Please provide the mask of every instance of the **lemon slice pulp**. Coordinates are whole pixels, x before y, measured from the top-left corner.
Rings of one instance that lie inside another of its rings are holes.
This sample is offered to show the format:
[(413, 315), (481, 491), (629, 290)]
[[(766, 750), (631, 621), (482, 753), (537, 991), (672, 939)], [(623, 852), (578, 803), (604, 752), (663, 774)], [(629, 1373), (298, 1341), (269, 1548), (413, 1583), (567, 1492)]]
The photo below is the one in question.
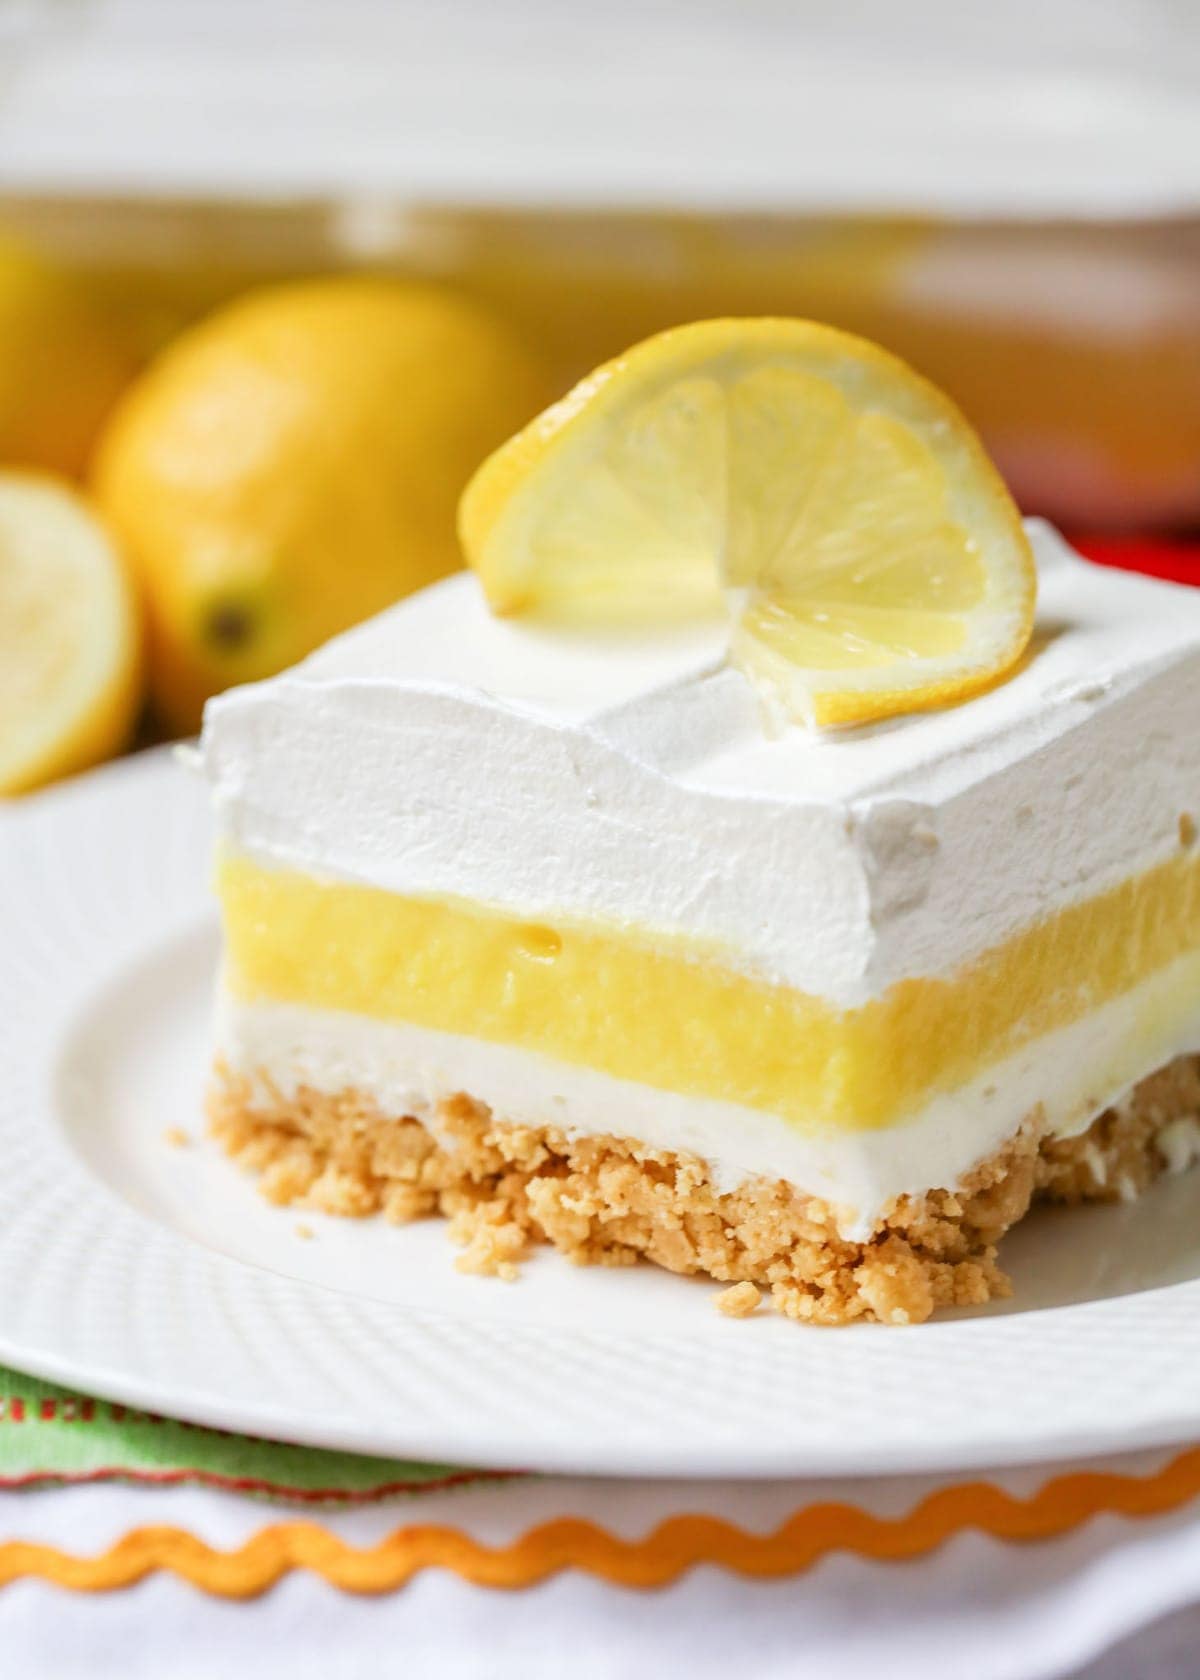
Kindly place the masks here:
[(76, 494), (36, 475), (4, 473), (0, 475), (0, 795), (20, 793), (57, 777), (90, 766), (117, 749), (130, 729), (139, 699), (140, 632), (134, 599), (107, 533)]
[(800, 321), (765, 319), (701, 322), (658, 335), (600, 369), (486, 461), (466, 490), (460, 510), (460, 535), (493, 609), (590, 622), (637, 622), (734, 607), (731, 657), (788, 716), (813, 725), (852, 724), (961, 699), (996, 680), (1017, 662), (1031, 634), (1036, 581), (1032, 554), (1017, 510), (975, 434), (948, 398), (883, 349), (826, 326)]

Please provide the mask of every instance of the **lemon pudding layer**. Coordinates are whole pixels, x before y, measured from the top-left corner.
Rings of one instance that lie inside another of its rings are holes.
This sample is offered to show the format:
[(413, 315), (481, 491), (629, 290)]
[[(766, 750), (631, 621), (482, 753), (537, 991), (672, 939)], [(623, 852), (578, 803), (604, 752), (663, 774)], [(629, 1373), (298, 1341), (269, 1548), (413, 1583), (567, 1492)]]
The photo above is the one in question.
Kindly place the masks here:
[[(238, 1146), (296, 1167), (275, 1185), (355, 1203), (324, 1098), (373, 1153), (364, 1179), (399, 1183), (378, 1128), (418, 1125), (445, 1152), (510, 1128), (549, 1139), (560, 1179), (586, 1139), (702, 1174), (714, 1209), (762, 1184), (801, 1198), (833, 1261), (798, 1283), (799, 1317), (924, 1316), (870, 1276), (851, 1286), (877, 1250), (903, 1284), (919, 1240), (897, 1246), (897, 1208), (985, 1177), (988, 1196), (1014, 1169), (1083, 1130), (1154, 1072), (1200, 1046), (1200, 739), (1191, 725), (1200, 688), (1200, 601), (1185, 590), (1087, 566), (1045, 526), (1029, 526), (1041, 573), (1037, 632), (1012, 679), (960, 705), (831, 736), (773, 725), (748, 677), (727, 664), (724, 622), (588, 630), (493, 618), (473, 576), (453, 577), (334, 642), (285, 677), (235, 692), (209, 706), (202, 749), (222, 829), (217, 874), (228, 944), (219, 1025), (225, 1131)], [(999, 1286), (984, 1239), (1000, 1233), (978, 1218), (973, 1239), (946, 1246), (929, 1300), (977, 1298)], [(582, 1250), (627, 1249), (677, 1263), (637, 1236), (626, 1187), (623, 1206), (592, 1203)], [(1156, 1104), (1176, 1164), (1190, 1152), (1188, 1079)], [(709, 1257), (701, 1240), (677, 1265), (780, 1284), (778, 1255), (764, 1271)], [(498, 1184), (510, 1176), (537, 1175), (510, 1156), (473, 1195), (511, 1224)], [(1142, 1170), (1100, 1161), (1091, 1143), (1093, 1189), (1136, 1189)], [(439, 1176), (419, 1146), (409, 1188)], [(664, 1223), (687, 1226), (687, 1211), (664, 1206)]]

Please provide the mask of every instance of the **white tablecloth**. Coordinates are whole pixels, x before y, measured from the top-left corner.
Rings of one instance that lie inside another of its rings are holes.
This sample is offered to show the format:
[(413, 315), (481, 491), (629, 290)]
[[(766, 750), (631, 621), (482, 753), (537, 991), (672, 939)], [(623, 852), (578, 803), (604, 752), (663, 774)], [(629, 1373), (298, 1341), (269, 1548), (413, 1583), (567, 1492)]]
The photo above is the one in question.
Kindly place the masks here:
[[(570, 1572), (520, 1592), (484, 1589), (431, 1569), (384, 1597), (353, 1598), (309, 1574), (291, 1573), (256, 1600), (215, 1599), (165, 1574), (114, 1592), (86, 1596), (27, 1579), (0, 1590), (0, 1673), (24, 1680), (201, 1680), (252, 1673), (256, 1680), (369, 1680), (396, 1673), (422, 1680), (553, 1680), (684, 1674), (691, 1680), (783, 1680), (927, 1680), (932, 1673), (953, 1680), (1041, 1680), (1079, 1673), (1100, 1658), (1093, 1680), (1182, 1680), (1200, 1673), (1200, 1614), (1170, 1615), (1200, 1602), (1200, 1504), (1137, 1522), (1103, 1515), (1057, 1540), (1018, 1545), (966, 1532), (914, 1563), (871, 1563), (849, 1555), (831, 1555), (799, 1577), (750, 1582), (704, 1566), (669, 1588), (636, 1592)], [(641, 1535), (667, 1511), (707, 1511), (765, 1533), (814, 1493), (797, 1485), (592, 1483), (555, 1480), (476, 1486), (317, 1518), (354, 1546), (373, 1545), (402, 1523), (441, 1522), (497, 1542), (564, 1513), (589, 1515), (618, 1534)], [(92, 1486), (0, 1495), (0, 1540), (19, 1538), (95, 1555), (137, 1524), (175, 1524), (224, 1549), (239, 1545), (265, 1525), (297, 1514), (238, 1496), (204, 1490)], [(904, 1486), (880, 1497), (905, 1509)], [(1044, 1472), (1022, 1473), (1032, 1489)]]

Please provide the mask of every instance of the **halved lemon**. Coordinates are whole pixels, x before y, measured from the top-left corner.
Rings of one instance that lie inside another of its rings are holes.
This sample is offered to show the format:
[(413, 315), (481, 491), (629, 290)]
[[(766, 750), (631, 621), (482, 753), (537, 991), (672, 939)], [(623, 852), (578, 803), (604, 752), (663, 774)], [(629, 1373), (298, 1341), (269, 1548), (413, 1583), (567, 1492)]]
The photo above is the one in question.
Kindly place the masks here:
[(121, 746), (132, 724), (140, 695), (140, 626), (134, 597), (110, 538), (79, 496), (47, 478), (4, 472), (0, 476), (0, 795), (16, 794), (97, 762)]
[(975, 433), (948, 398), (898, 359), (873, 344), (818, 323), (770, 318), (700, 322), (658, 335), (597, 370), (486, 461), (467, 488), (460, 507), (460, 538), (494, 610), (597, 623), (643, 622), (733, 607), (732, 657), (791, 718), (822, 726), (852, 724), (956, 701), (994, 682), (1017, 663), (1031, 634), (1036, 586), (1035, 564), (1019, 514)]

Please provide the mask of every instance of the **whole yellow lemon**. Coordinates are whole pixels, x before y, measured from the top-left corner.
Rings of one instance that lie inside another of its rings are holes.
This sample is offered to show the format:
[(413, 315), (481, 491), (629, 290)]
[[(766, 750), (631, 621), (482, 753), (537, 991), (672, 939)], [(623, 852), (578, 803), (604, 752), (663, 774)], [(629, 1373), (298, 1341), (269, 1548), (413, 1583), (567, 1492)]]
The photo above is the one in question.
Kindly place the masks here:
[(95, 492), (141, 583), (147, 607), (153, 698), (164, 720), (179, 731), (195, 728), (205, 698), (234, 683), (266, 677), (294, 662), (332, 635), (459, 566), (454, 509), (463, 486), (483, 457), (546, 402), (542, 369), (502, 324), (470, 302), (430, 286), (382, 277), (337, 277), (264, 289), (224, 308), (168, 346), (119, 404), (96, 455)]
[(134, 351), (117, 319), (81, 281), (17, 242), (0, 236), (0, 465), (36, 468), (77, 477), (83, 472), (103, 421), (136, 370)]

